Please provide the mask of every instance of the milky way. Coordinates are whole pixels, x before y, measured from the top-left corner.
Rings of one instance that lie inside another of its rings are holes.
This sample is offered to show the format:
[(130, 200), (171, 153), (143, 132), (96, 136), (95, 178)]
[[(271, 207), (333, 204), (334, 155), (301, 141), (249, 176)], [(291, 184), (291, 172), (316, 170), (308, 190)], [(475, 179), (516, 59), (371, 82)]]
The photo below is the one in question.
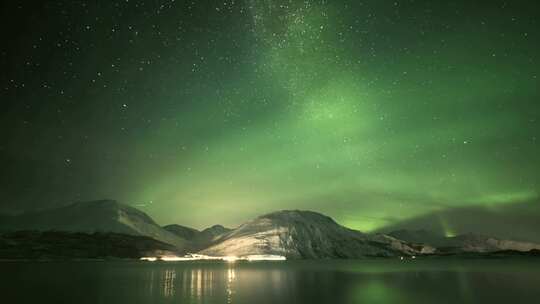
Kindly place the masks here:
[(491, 1), (480, 4), (463, 1), (230, 1), (219, 2), (189, 1), (112, 1), (107, 3), (60, 1), (39, 4), (17, 3), (2, 4), (1, 98), (2, 102), (0, 144), (2, 211), (11, 212), (61, 205), (71, 201), (114, 198), (144, 210), (161, 223), (181, 223), (200, 228), (217, 222), (233, 226), (255, 215), (279, 209), (306, 209), (324, 212), (348, 227), (370, 231), (433, 212), (444, 230), (454, 230), (451, 220), (439, 215), (456, 208), (476, 207), (491, 211), (526, 202), (537, 203), (540, 189), (539, 102), (540, 35), (536, 1)]

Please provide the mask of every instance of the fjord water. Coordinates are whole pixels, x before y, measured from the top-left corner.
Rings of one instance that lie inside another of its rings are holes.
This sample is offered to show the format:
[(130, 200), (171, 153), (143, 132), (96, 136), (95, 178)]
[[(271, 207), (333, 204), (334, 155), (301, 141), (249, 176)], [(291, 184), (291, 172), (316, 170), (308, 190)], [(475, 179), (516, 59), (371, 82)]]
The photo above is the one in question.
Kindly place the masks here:
[(421, 259), (400, 261), (393, 259), (296, 261), (274, 262), (238, 262), (234, 263), (212, 262), (87, 262), (0, 262), (0, 292), (4, 303), (176, 303), (334, 303), (535, 303), (540, 297), (540, 259), (517, 258), (513, 259)]

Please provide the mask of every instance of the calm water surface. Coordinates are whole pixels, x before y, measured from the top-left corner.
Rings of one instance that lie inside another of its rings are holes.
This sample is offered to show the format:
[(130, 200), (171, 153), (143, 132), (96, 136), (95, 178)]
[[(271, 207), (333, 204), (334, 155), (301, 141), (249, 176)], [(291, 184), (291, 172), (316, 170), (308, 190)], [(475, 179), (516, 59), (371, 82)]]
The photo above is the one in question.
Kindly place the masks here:
[(2, 303), (231, 303), (414, 303), (536, 303), (540, 296), (540, 259), (504, 259), (484, 260), (434, 259), (405, 261), (377, 259), (378, 260), (255, 262), (222, 263), (218, 262), (52, 262), (0, 262), (0, 291)]

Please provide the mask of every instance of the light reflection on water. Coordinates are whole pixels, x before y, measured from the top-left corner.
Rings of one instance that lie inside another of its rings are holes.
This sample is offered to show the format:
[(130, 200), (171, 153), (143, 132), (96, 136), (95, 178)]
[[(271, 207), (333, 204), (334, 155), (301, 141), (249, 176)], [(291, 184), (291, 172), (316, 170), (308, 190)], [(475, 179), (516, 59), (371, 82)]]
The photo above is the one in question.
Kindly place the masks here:
[(151, 263), (111, 262), (91, 263), (87, 262), (45, 263), (1, 263), (0, 290), (7, 303), (101, 303), (105, 304), (130, 303), (226, 303), (230, 304), (299, 303), (450, 303), (523, 303), (528, 299), (540, 297), (540, 260), (515, 262), (487, 261), (420, 261), (407, 264), (382, 260), (364, 261), (303, 261), (240, 263), (205, 262), (201, 263)]
[[(179, 265), (163, 266), (167, 268), (159, 269), (156, 277), (156, 270), (152, 269), (147, 272), (147, 291), (151, 296), (155, 296), (167, 298), (176, 298), (189, 299), (191, 303), (206, 303), (207, 300), (225, 296), (227, 303), (235, 303), (234, 298), (237, 286), (236, 285), (237, 274), (236, 265), (232, 264), (228, 264), (226, 268), (205, 268), (209, 265), (204, 265), (200, 268), (189, 269), (191, 268), (177, 267)], [(282, 272), (273, 270), (267, 272), (251, 271), (242, 271), (244, 282), (249, 282), (255, 285), (264, 285), (271, 289), (279, 289), (282, 283)], [(159, 291), (157, 295), (153, 293)]]
[(174, 284), (175, 284), (176, 272), (174, 269), (168, 270), (170, 269), (168, 269), (164, 271), (163, 286), (163, 293), (165, 297), (169, 297), (174, 296), (175, 287)]
[(227, 294), (227, 303), (232, 303), (233, 301), (233, 288), (234, 288), (233, 284), (236, 278), (235, 268), (231, 267), (228, 269), (228, 273), (227, 288), (226, 290)]
[(225, 291), (227, 303), (233, 303), (233, 296), (235, 292), (236, 269), (232, 264), (225, 271), (221, 268), (217, 269), (212, 269), (200, 268), (194, 269), (176, 268), (173, 266), (159, 270), (159, 279), (156, 279), (156, 271), (153, 269), (148, 272), (148, 293), (153, 296), (155, 290), (160, 290), (159, 296), (167, 298), (184, 297), (189, 298), (195, 303), (201, 302), (215, 296), (214, 289)]

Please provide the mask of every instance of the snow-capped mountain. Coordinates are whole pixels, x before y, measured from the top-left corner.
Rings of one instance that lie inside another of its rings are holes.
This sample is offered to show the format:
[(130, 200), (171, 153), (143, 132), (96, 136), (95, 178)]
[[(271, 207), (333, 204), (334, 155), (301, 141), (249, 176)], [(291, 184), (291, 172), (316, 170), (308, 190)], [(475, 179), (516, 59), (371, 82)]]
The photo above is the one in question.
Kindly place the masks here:
[(228, 256), (232, 255), (239, 256), (268, 254), (285, 256), (289, 258), (357, 258), (369, 256), (392, 256), (415, 253), (419, 251), (400, 241), (379, 235), (375, 236), (366, 235), (358, 231), (352, 230), (339, 225), (331, 218), (315, 212), (294, 210), (296, 211), (281, 211), (268, 214), (258, 217), (223, 235), (217, 240), (215, 244), (201, 251), (202, 254), (222, 256)]
[(99, 200), (101, 201), (80, 202), (62, 207), (26, 213), (20, 215), (7, 217), (0, 224), (0, 230), (7, 231), (27, 230), (48, 231), (91, 232), (110, 232), (146, 236), (175, 246), (181, 250), (188, 245), (186, 240), (164, 229), (155, 223), (153, 219), (143, 212), (137, 209), (112, 200)]
[[(229, 229), (217, 224), (201, 231), (180, 225), (169, 225), (161, 227), (145, 213), (132, 207), (110, 200), (96, 201), (76, 203), (63, 207), (32, 212), (14, 216), (1, 216), (0, 221), (0, 232), (9, 232), (25, 230), (66, 232), (71, 233), (82, 232), (89, 233), (98, 232), (150, 237), (161, 242), (173, 245), (177, 254), (192, 253), (214, 256), (276, 255), (291, 258), (356, 258), (377, 256), (384, 257), (430, 254), (439, 255), (467, 253), (489, 253), (503, 251), (513, 251), (528, 252), (532, 250), (540, 250), (540, 244), (502, 239), (472, 234), (447, 237), (422, 230), (400, 230), (385, 234), (366, 234), (341, 226), (331, 218), (316, 212), (295, 210), (275, 212), (260, 216), (241, 225), (234, 229)], [(130, 238), (118, 236), (115, 240), (130, 240)], [(73, 237), (67, 234), (57, 234), (60, 236)]]

